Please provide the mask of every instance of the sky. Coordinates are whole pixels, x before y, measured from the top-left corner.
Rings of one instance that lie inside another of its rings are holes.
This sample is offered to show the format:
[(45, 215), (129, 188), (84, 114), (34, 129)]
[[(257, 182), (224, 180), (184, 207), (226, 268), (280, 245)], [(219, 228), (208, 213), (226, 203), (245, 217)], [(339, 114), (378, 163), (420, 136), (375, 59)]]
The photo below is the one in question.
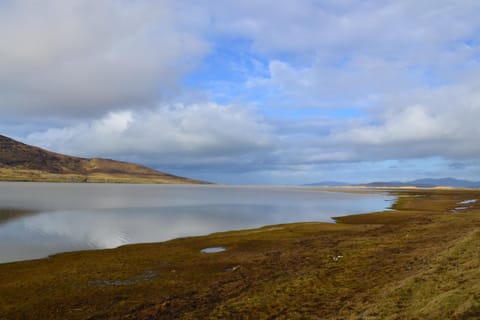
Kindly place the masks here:
[(315, 0), (207, 0), (0, 0), (0, 134), (54, 151), (84, 157), (104, 157), (140, 163), (159, 170), (213, 182), (243, 184), (304, 184), (325, 181), (365, 182), (383, 180), (406, 180), (428, 177), (453, 177), (480, 181), (480, 2), (476, 0), (337, 0), (333, 1)]

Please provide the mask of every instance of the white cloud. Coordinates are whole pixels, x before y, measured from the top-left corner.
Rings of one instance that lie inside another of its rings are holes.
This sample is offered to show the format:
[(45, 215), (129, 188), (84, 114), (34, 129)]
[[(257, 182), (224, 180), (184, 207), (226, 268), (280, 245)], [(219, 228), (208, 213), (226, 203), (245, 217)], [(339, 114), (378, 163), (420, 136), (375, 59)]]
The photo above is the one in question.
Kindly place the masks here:
[(430, 114), (426, 107), (421, 105), (413, 105), (402, 109), (394, 113), (387, 113), (383, 123), (379, 125), (369, 125), (353, 128), (344, 134), (340, 134), (340, 139), (343, 138), (351, 142), (361, 144), (380, 145), (401, 142), (416, 142), (427, 141), (433, 139), (445, 139), (451, 136), (453, 128), (445, 123), (446, 119), (438, 118), (437, 115)]
[(404, 71), (409, 68), (405, 64), (386, 61), (380, 58), (360, 57), (354, 57), (345, 62), (343, 66), (326, 65), (317, 61), (307, 67), (296, 67), (284, 61), (274, 60), (269, 63), (269, 76), (262, 78), (253, 78), (248, 81), (247, 87), (254, 87), (279, 93), (277, 104), (285, 106), (301, 108), (336, 108), (344, 106), (367, 106), (377, 102), (382, 96), (396, 92), (410, 90), (414, 87), (423, 85), (423, 81), (414, 75)]
[(301, 0), (297, 1), (249, 0), (233, 2), (213, 0), (207, 8), (215, 18), (213, 24), (218, 32), (240, 35), (253, 40), (255, 48), (268, 52), (278, 51), (301, 54), (321, 53), (323, 55), (332, 57), (331, 53), (341, 53), (350, 52), (386, 55), (390, 57), (398, 57), (399, 52), (403, 57), (407, 52), (411, 58), (416, 60), (427, 57), (418, 54), (417, 49), (422, 47), (424, 52), (434, 53), (437, 46), (464, 38), (475, 37), (479, 24), (476, 13), (480, 6), (478, 2), (469, 0), (457, 1), (448, 0), (436, 1), (431, 0), (419, 2), (414, 0), (398, 1), (360, 1), (356, 0), (334, 1)]
[(269, 74), (261, 79), (254, 77), (247, 82), (247, 89), (256, 88), (272, 92), (271, 96), (277, 96), (276, 104), (292, 107), (327, 107), (369, 105), (377, 103), (386, 96), (420, 88), (428, 88), (438, 85), (449, 85), (459, 81), (474, 65), (478, 65), (480, 52), (479, 39), (480, 21), (477, 17), (480, 10), (480, 3), (473, 1), (386, 1), (315, 1), (311, 0), (283, 1), (260, 0), (256, 1), (244, 1), (234, 4), (222, 2), (212, 9), (217, 29), (227, 34), (241, 36), (252, 41), (253, 50), (261, 53), (269, 63)]
[(2, 2), (0, 12), (0, 110), (4, 114), (44, 115), (57, 114), (102, 114), (107, 110), (150, 105), (162, 95), (169, 94), (177, 85), (178, 80), (208, 48), (206, 43), (183, 25), (177, 24), (169, 2), (138, 1), (132, 2), (113, 0), (100, 1), (86, 0), (62, 1), (58, 0), (38, 1), (19, 0)]
[(240, 157), (261, 150), (268, 150), (274, 142), (271, 133), (271, 128), (260, 118), (252, 112), (236, 106), (225, 106), (213, 103), (202, 104), (163, 106), (147, 111), (124, 111), (112, 112), (101, 118), (90, 122), (63, 128), (56, 128), (41, 132), (36, 132), (28, 136), (27, 142), (60, 152), (80, 155), (93, 156), (105, 155), (126, 158), (132, 155), (146, 159), (155, 158), (157, 163), (167, 163), (173, 165), (181, 163), (197, 164), (219, 159), (228, 160), (229, 164), (235, 163)]
[[(361, 160), (432, 157), (442, 157), (448, 159), (461, 159), (476, 158), (480, 156), (480, 147), (477, 142), (477, 138), (480, 134), (480, 128), (476, 123), (480, 116), (480, 96), (478, 92), (479, 85), (472, 84), (470, 85), (441, 87), (435, 90), (421, 90), (414, 95), (391, 98), (383, 102), (389, 104), (373, 109), (367, 122), (360, 122), (345, 130), (337, 130), (328, 137), (329, 144), (341, 146), (342, 149), (355, 150), (356, 158)], [(413, 100), (420, 104), (410, 104)]]

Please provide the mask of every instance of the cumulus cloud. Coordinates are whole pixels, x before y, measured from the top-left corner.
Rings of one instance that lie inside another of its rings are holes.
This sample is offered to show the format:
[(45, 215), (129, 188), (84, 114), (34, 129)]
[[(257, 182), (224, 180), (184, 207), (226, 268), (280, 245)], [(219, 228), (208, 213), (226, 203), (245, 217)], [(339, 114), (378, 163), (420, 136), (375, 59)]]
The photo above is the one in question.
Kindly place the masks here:
[[(357, 158), (413, 158), (438, 156), (450, 159), (462, 159), (480, 156), (480, 148), (477, 141), (480, 131), (479, 127), (475, 123), (480, 117), (480, 97), (478, 93), (479, 85), (469, 86), (452, 86), (440, 88), (436, 90), (422, 91), (413, 96), (394, 99), (386, 99), (392, 103), (390, 105), (375, 108), (369, 119), (369, 123), (361, 123), (342, 132), (338, 131), (331, 135), (331, 143), (344, 144), (344, 148), (355, 148), (358, 152)], [(419, 104), (409, 105), (407, 101), (415, 101)]]
[(27, 137), (28, 142), (61, 152), (89, 156), (113, 156), (127, 159), (132, 155), (164, 165), (173, 165), (183, 163), (194, 165), (212, 161), (219, 161), (227, 159), (230, 165), (241, 157), (262, 150), (268, 150), (274, 143), (270, 126), (254, 113), (240, 107), (207, 103), (187, 105), (180, 104), (163, 106), (158, 107), (152, 110), (136, 111), (119, 111), (111, 112), (101, 118), (90, 122), (62, 128), (55, 128), (44, 131), (33, 133)]
[[(273, 121), (279, 141), (276, 149), (265, 158), (271, 169), (295, 172), (314, 172), (319, 165), (349, 163), (352, 167), (361, 162), (375, 163), (381, 167), (381, 161), (416, 159), (442, 159), (456, 164), (454, 168), (471, 169), (473, 166), (458, 166), (480, 157), (480, 148), (476, 140), (480, 133), (480, 128), (476, 123), (480, 116), (480, 106), (479, 85), (466, 85), (448, 86), (406, 94), (400, 94), (380, 100), (378, 105), (366, 110), (361, 118), (352, 117), (339, 119), (321, 118), (311, 118), (306, 121), (302, 119), (290, 119), (282, 121)], [(446, 173), (454, 167), (447, 165), (441, 165)]]
[(114, 0), (101, 1), (85, 0), (62, 1), (56, 0), (40, 1), (19, 0), (15, 1), (3, 1), (0, 5), (0, 111), (4, 114), (24, 115), (101, 114), (108, 110), (149, 105), (175, 88), (179, 79), (208, 49), (208, 45), (186, 27), (177, 23), (168, 1), (139, 1), (129, 2)]

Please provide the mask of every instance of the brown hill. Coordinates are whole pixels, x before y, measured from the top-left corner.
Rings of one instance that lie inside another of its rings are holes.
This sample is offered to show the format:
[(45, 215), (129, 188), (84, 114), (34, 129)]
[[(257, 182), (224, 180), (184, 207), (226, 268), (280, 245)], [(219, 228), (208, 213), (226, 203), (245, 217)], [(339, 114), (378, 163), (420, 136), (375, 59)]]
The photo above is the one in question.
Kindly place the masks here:
[(56, 153), (45, 150), (19, 142), (7, 137), (0, 135), (0, 181), (37, 181), (60, 182), (101, 182), (124, 183), (200, 183), (202, 182), (165, 173), (160, 172), (140, 165), (107, 159), (96, 158), (90, 159), (70, 156)]

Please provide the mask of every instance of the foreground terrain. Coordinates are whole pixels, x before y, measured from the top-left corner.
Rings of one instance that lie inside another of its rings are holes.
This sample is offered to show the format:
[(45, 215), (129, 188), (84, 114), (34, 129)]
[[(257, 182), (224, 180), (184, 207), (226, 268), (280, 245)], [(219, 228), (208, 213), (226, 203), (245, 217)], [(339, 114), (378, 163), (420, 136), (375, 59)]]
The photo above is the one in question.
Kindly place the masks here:
[(32, 146), (24, 144), (7, 137), (0, 135), (0, 181), (21, 181), (44, 182), (97, 182), (120, 183), (171, 183), (175, 184), (190, 183), (202, 183), (202, 182), (165, 173), (161, 172), (136, 164), (106, 159), (97, 158), (91, 159), (76, 157), (55, 153)]
[[(462, 201), (480, 198), (480, 192), (471, 190), (404, 190), (392, 192), (400, 196), (393, 211), (337, 218), (337, 224), (305, 223), (271, 226), (253, 230), (219, 233), (208, 236), (179, 239), (163, 243), (132, 245), (116, 249), (67, 253), (40, 260), (5, 264), (0, 265), (0, 319), (480, 319), (480, 203), (457, 204)], [(227, 251), (216, 253), (200, 253), (201, 248), (224, 246)]]

